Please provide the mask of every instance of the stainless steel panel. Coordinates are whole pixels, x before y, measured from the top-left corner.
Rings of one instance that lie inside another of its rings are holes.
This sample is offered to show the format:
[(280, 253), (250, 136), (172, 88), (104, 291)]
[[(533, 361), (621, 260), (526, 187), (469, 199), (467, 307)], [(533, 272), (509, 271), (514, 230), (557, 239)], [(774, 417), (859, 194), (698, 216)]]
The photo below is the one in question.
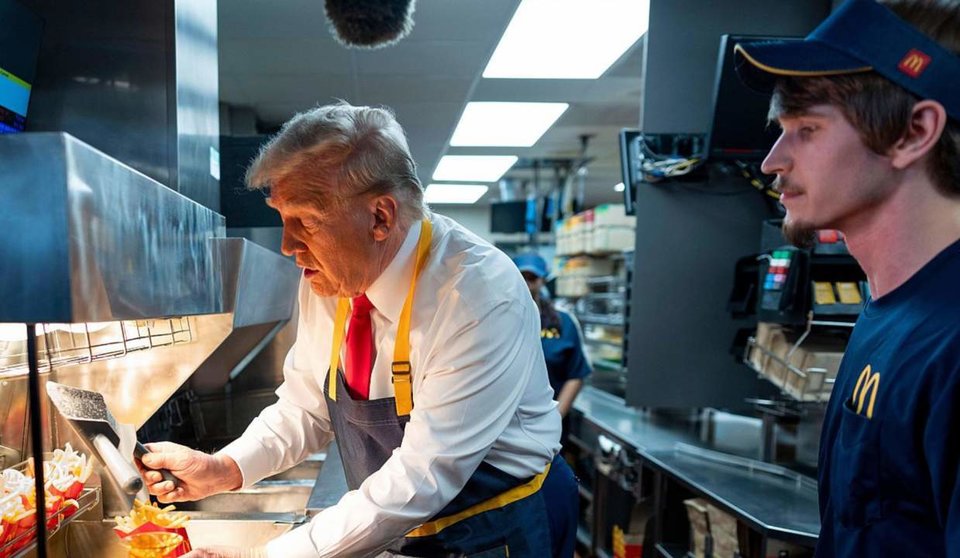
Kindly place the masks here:
[(155, 347), (149, 350), (128, 353), (121, 358), (99, 360), (86, 364), (55, 369), (55, 380), (70, 386), (96, 390), (103, 394), (108, 405), (118, 422), (130, 424), (138, 428), (184, 383), (203, 361), (225, 340), (232, 330), (230, 314), (190, 317), (194, 334), (193, 340), (189, 343)]
[(188, 511), (221, 512), (287, 513), (304, 513), (315, 479), (303, 480), (262, 481), (248, 488), (213, 495), (198, 501), (180, 503), (177, 508)]
[(7, 203), (0, 207), (0, 221), (5, 229), (5, 240), (0, 245), (0, 290), (0, 322), (97, 322), (137, 318), (222, 313), (224, 309), (218, 253), (209, 249), (208, 239), (225, 235), (224, 218), (66, 134), (30, 133), (0, 137), (0, 161), (4, 165)]
[(282, 367), (285, 359), (296, 338), (297, 330), (297, 312), (295, 307), (294, 313), (289, 322), (277, 332), (275, 337), (243, 368), (243, 373), (231, 377), (231, 388), (235, 394), (265, 389), (272, 393), (283, 381)]
[[(138, 428), (169, 398), (231, 333), (232, 314), (216, 314), (186, 318), (189, 322), (192, 338), (187, 342), (154, 347), (148, 350), (131, 351), (119, 358), (106, 358), (83, 363), (59, 367), (40, 373), (43, 380), (49, 379), (68, 385), (97, 391), (103, 394), (108, 407), (119, 422)], [(0, 444), (21, 453), (27, 451), (26, 422), (26, 374), (0, 377), (0, 416), (4, 417), (0, 432)], [(73, 438), (63, 435), (71, 430), (58, 421), (51, 424), (51, 431), (45, 434), (45, 449), (62, 446), (67, 441), (76, 442)], [(99, 343), (109, 330), (91, 334), (93, 343)], [(48, 413), (45, 404), (43, 412)]]
[(224, 279), (223, 294), (227, 304), (226, 311), (234, 313), (234, 327), (241, 327), (290, 319), (297, 297), (300, 273), (295, 264), (272, 251), (242, 238), (224, 238), (215, 240), (222, 266)]
[(93, 0), (81, 2), (57, 0), (20, 0), (44, 19), (45, 27), (26, 129), (33, 131), (65, 131), (131, 166), (164, 184), (170, 184), (175, 168), (170, 138), (175, 119), (167, 113), (168, 82), (173, 82), (173, 12), (171, 0)]
[(752, 527), (773, 538), (808, 545), (815, 542), (820, 530), (820, 523), (816, 482), (811, 479), (798, 476), (773, 474), (761, 468), (706, 460), (677, 449), (648, 452), (642, 455), (647, 465), (659, 469), (712, 500)]
[[(791, 475), (792, 479), (762, 474), (755, 471), (739, 469), (725, 464), (691, 458), (689, 452), (678, 451), (678, 447), (686, 445), (707, 449), (716, 449), (712, 444), (701, 441), (697, 425), (688, 421), (679, 421), (626, 406), (623, 400), (587, 385), (573, 404), (585, 425), (623, 443), (649, 467), (661, 470), (698, 493), (705, 494), (756, 528), (774, 537), (808, 544), (819, 532), (819, 524), (815, 481)], [(758, 469), (783, 469), (775, 466), (729, 455), (730, 461), (755, 463)], [(329, 455), (320, 474), (333, 468)]]
[(219, 149), (218, 77), (216, 0), (94, 0), (83, 2), (65, 2), (61, 0), (22, 0), (46, 21), (27, 127), (32, 131), (65, 131), (214, 210), (219, 210), (219, 181), (210, 174), (210, 148)]
[[(296, 265), (274, 252), (242, 238), (226, 238), (213, 241), (222, 268), (225, 309), (233, 315), (233, 332), (195, 372), (190, 386), (200, 394), (218, 392), (230, 380), (237, 377), (246, 367), (274, 338), (292, 316), (296, 302), (300, 273)], [(279, 373), (281, 361), (272, 373)]]
[(175, 91), (171, 100), (175, 102), (176, 124), (175, 150), (176, 156), (176, 177), (171, 186), (186, 196), (216, 211), (220, 211), (220, 198), (219, 179), (211, 175), (211, 164), (219, 177), (219, 162), (211, 162), (211, 150), (219, 151), (219, 109), (217, 31), (217, 2), (210, 0), (175, 0), (174, 14), (175, 58)]

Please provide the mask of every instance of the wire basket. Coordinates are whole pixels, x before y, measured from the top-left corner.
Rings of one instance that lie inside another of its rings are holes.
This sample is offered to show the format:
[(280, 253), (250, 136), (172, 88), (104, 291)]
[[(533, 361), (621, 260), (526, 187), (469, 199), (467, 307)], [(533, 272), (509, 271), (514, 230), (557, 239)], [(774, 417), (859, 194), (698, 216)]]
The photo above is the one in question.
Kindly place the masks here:
[[(828, 371), (823, 368), (808, 368), (802, 369), (758, 343), (756, 338), (750, 337), (747, 342), (743, 362), (760, 376), (766, 378), (773, 383), (786, 395), (797, 401), (824, 402), (828, 400), (832, 391), (834, 378), (828, 376)], [(752, 357), (755, 351), (761, 353), (766, 363), (776, 363), (776, 366), (758, 366)]]
[[(192, 342), (194, 338), (192, 320), (188, 317), (149, 320), (70, 324), (37, 324), (37, 339), (38, 363), (41, 371), (47, 371), (64, 366), (87, 363), (98, 360), (122, 357), (130, 352), (152, 348)], [(21, 338), (9, 338), (0, 340), (0, 378), (26, 374), (28, 368), (25, 326)], [(16, 331), (8, 327), (7, 332)]]
[[(63, 527), (71, 521), (97, 505), (100, 500), (100, 487), (84, 487), (76, 498), (77, 506), (63, 507), (52, 513), (47, 514), (46, 519), (47, 535), (48, 539), (54, 535)], [(12, 538), (0, 535), (0, 558), (19, 558), (30, 554), (36, 547), (36, 525), (19, 530)], [(32, 462), (28, 460), (11, 467), (22, 472), (32, 466)], [(45, 454), (45, 458), (51, 456), (51, 454)]]

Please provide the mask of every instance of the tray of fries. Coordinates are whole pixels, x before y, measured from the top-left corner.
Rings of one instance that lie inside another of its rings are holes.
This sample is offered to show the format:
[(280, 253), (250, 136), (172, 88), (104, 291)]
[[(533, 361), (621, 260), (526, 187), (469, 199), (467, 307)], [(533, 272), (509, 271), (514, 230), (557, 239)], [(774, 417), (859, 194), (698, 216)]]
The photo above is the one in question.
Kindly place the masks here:
[(185, 527), (189, 519), (187, 513), (175, 511), (174, 505), (168, 505), (162, 508), (154, 503), (135, 500), (133, 508), (128, 516), (119, 516), (115, 518), (117, 526), (114, 530), (123, 545), (127, 548), (130, 558), (171, 558), (184, 555), (191, 550), (189, 538)]
[[(92, 471), (92, 462), (83, 454), (74, 450), (68, 442), (64, 449), (58, 449), (44, 456), (44, 474), (47, 535), (52, 536), (71, 519), (99, 503), (99, 488), (84, 486)], [(36, 497), (33, 460), (31, 459), (0, 472), (0, 558), (13, 558), (25, 555), (36, 546)]]

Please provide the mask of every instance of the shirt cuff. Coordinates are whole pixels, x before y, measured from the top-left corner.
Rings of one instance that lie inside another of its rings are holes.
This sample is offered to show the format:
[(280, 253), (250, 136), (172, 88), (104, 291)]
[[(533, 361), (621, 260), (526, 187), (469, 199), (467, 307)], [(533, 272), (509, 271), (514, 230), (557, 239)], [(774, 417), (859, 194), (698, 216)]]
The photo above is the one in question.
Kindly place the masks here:
[(270, 541), (265, 548), (267, 558), (315, 558), (319, 555), (310, 536), (312, 526), (312, 522), (296, 528)]
[(217, 452), (217, 454), (225, 455), (234, 460), (240, 470), (243, 479), (241, 488), (247, 488), (262, 479), (268, 476), (274, 472), (268, 462), (264, 459), (265, 449), (257, 440), (245, 436), (241, 436)]

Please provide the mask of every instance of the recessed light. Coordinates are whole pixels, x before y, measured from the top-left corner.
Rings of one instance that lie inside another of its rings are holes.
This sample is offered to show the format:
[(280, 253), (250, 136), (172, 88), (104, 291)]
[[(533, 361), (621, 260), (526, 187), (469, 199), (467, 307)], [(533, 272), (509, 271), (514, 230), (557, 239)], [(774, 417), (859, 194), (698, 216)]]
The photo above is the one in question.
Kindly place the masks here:
[(462, 181), (495, 182), (517, 161), (518, 157), (514, 156), (478, 156), (448, 155), (441, 158), (433, 175), (433, 180), (446, 181)]
[(489, 187), (485, 185), (475, 184), (453, 184), (431, 183), (426, 189), (424, 196), (425, 202), (429, 204), (471, 204), (476, 202), (488, 191)]
[(646, 32), (649, 24), (649, 0), (608, 0), (588, 2), (581, 0), (523, 0), (517, 9), (483, 73), (483, 78), (574, 79), (597, 79), (629, 48)]
[(569, 106), (567, 103), (511, 102), (469, 102), (466, 107), (450, 142), (450, 146), (507, 146), (532, 147)]

